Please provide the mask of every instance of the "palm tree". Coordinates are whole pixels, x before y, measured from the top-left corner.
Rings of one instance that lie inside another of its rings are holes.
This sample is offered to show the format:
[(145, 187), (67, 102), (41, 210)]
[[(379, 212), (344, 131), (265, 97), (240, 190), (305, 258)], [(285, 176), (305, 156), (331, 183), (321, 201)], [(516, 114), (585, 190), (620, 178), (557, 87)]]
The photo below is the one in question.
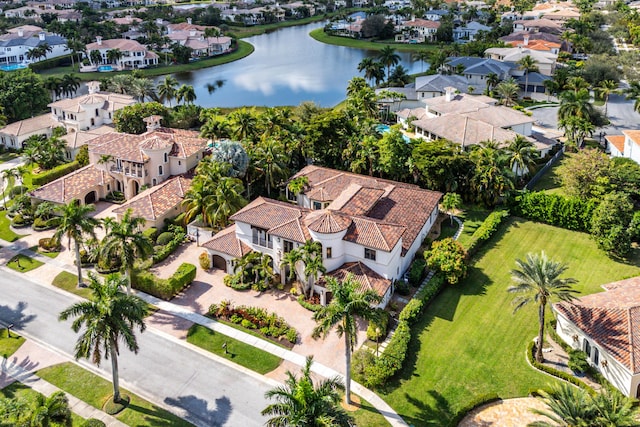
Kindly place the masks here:
[(634, 100), (634, 111), (640, 113), (640, 81), (629, 81), (629, 88), (625, 89), (624, 92), (626, 96), (626, 99), (630, 100)]
[(486, 78), (486, 82), (487, 88), (486, 86), (487, 94), (488, 94), (500, 83), (500, 79), (498, 75), (495, 73), (489, 73)]
[(123, 52), (118, 49), (111, 49), (106, 52), (107, 60), (110, 63), (117, 64), (119, 60), (123, 57)]
[(12, 191), (15, 186), (16, 180), (20, 178), (20, 175), (17, 168), (9, 168), (11, 169), (6, 169), (2, 171), (1, 175), (3, 183), (3, 187), (6, 181), (6, 188), (4, 188), (3, 197), (3, 202), (6, 211), (6, 198), (10, 196)]
[(453, 225), (453, 211), (461, 207), (462, 205), (462, 199), (460, 195), (456, 193), (450, 193), (445, 194), (442, 200), (442, 207), (444, 211), (448, 212), (451, 220), (451, 225)]
[(510, 157), (510, 166), (517, 178), (528, 173), (535, 164), (535, 160), (538, 156), (538, 152), (533, 143), (521, 135), (517, 135), (510, 143), (507, 147), (506, 150)]
[(429, 61), (431, 57), (431, 53), (430, 52), (426, 50), (422, 50), (417, 52), (413, 54), (412, 59), (421, 62), (421, 72), (425, 71), (424, 70), (424, 66), (425, 62)]
[(384, 66), (388, 69), (386, 75), (389, 80), (391, 66), (395, 66), (399, 63), (401, 59), (399, 55), (395, 53), (395, 49), (392, 47), (387, 45), (378, 53), (378, 57), (383, 66)]
[(347, 404), (351, 403), (350, 387), (351, 379), (351, 354), (357, 342), (357, 333), (358, 329), (356, 315), (370, 321), (377, 319), (378, 311), (371, 305), (380, 302), (380, 296), (373, 290), (360, 291), (358, 283), (354, 279), (349, 273), (342, 282), (332, 277), (328, 277), (326, 281), (328, 290), (332, 293), (332, 301), (314, 314), (314, 319), (317, 323), (312, 335), (315, 338), (321, 337), (325, 338), (334, 327), (339, 337), (344, 336), (345, 344), (345, 359), (346, 363), (345, 376), (346, 380), (345, 397)]
[(211, 225), (223, 228), (227, 226), (229, 221), (229, 217), (234, 214), (245, 206), (247, 202), (242, 196), (244, 189), (241, 179), (228, 177), (222, 177), (214, 188), (214, 192), (209, 200), (211, 203), (205, 207), (211, 220)]
[(79, 77), (75, 75), (71, 74), (65, 74), (62, 78), (61, 83), (62, 91), (65, 95), (70, 97), (72, 95), (79, 89), (81, 85), (81, 81)]
[(544, 340), (545, 312), (547, 302), (554, 297), (562, 301), (571, 301), (575, 298), (574, 294), (578, 292), (570, 286), (578, 281), (572, 278), (559, 278), (568, 269), (567, 265), (549, 259), (543, 251), (540, 255), (531, 253), (526, 254), (526, 260), (515, 260), (519, 268), (511, 271), (512, 278), (516, 285), (508, 288), (508, 292), (523, 294), (514, 299), (514, 313), (532, 301), (538, 304), (539, 328), (535, 356), (537, 361), (541, 363), (544, 361), (542, 350)]
[(44, 82), (45, 88), (51, 92), (52, 101), (56, 101), (60, 95), (62, 91), (62, 80), (59, 78), (54, 76), (52, 77), (48, 77)]
[(604, 112), (605, 116), (607, 116), (609, 96), (614, 93), (617, 93), (618, 83), (613, 80), (603, 80), (596, 89), (599, 94), (604, 100)]
[(309, 184), (309, 180), (307, 176), (300, 176), (289, 181), (287, 187), (288, 191), (296, 196), (303, 192), (307, 188)]
[(508, 159), (504, 152), (498, 148), (496, 144), (491, 142), (486, 142), (478, 146), (473, 146), (469, 157), (473, 162), (475, 166), (473, 173), (470, 180), (470, 184), (475, 196), (477, 202), (482, 202), (487, 206), (494, 206), (505, 193), (514, 188), (513, 173), (508, 166)]
[(370, 57), (365, 57), (358, 65), (358, 72), (364, 72), (365, 78), (369, 80), (373, 83), (378, 84), (380, 80), (384, 79), (384, 67), (382, 63), (376, 61)]
[(137, 259), (144, 259), (153, 253), (153, 243), (149, 237), (141, 232), (142, 227), (146, 221), (144, 218), (132, 216), (132, 209), (127, 209), (120, 221), (110, 221), (105, 227), (107, 234), (103, 240), (100, 252), (100, 256), (110, 260), (115, 258), (119, 259), (126, 278), (127, 294), (131, 294), (131, 274), (135, 263)]
[(136, 329), (143, 333), (146, 328), (144, 320), (148, 310), (146, 302), (136, 296), (124, 294), (121, 290), (127, 280), (118, 274), (112, 274), (106, 277), (104, 284), (100, 283), (96, 275), (90, 274), (91, 281), (89, 287), (93, 293), (90, 300), (76, 303), (63, 311), (58, 320), (65, 321), (70, 318), (75, 318), (71, 327), (74, 332), (79, 332), (84, 325), (84, 329), (77, 341), (75, 349), (75, 359), (91, 357), (93, 363), (99, 366), (101, 362), (103, 354), (105, 359), (111, 359), (113, 386), (113, 401), (117, 403), (121, 401), (117, 358), (119, 354), (120, 343), (124, 343), (129, 350), (137, 354), (139, 348), (135, 334)]
[(594, 108), (590, 101), (590, 95), (588, 89), (581, 89), (577, 91), (565, 91), (560, 93), (560, 106), (558, 112), (558, 119), (561, 120), (570, 117), (577, 117), (589, 120), (594, 116)]
[(169, 107), (171, 107), (171, 100), (175, 98), (176, 94), (176, 86), (178, 85), (178, 81), (174, 77), (170, 76), (166, 76), (162, 82), (158, 84), (157, 88), (157, 92), (162, 100), (169, 103)]
[(89, 58), (91, 62), (92, 63), (96, 66), (100, 65), (101, 64), (103, 59), (102, 56), (101, 52), (98, 50), (91, 50), (89, 54)]
[(270, 404), (262, 411), (262, 415), (272, 416), (265, 424), (270, 427), (290, 426), (305, 427), (319, 427), (323, 426), (350, 427), (352, 419), (340, 406), (340, 397), (339, 390), (344, 389), (339, 377), (323, 380), (318, 384), (314, 384), (310, 372), (313, 361), (313, 356), (308, 356), (300, 378), (289, 371), (286, 372), (287, 378), (284, 386), (279, 386), (266, 392), (264, 396), (268, 399), (275, 399), (277, 403)]
[(134, 78), (131, 83), (131, 91), (133, 96), (140, 102), (144, 102), (146, 97), (152, 100), (156, 100), (157, 98), (155, 86), (152, 80), (147, 78)]
[(517, 63), (519, 67), (519, 69), (524, 70), (525, 74), (525, 86), (524, 95), (527, 96), (528, 90), (528, 84), (529, 72), (538, 72), (538, 67), (535, 60), (528, 54), (520, 59)]
[(210, 200), (212, 197), (212, 191), (209, 185), (205, 181), (204, 179), (196, 179), (192, 180), (192, 184), (181, 203), (186, 210), (184, 220), (186, 224), (198, 216), (200, 216), (202, 221), (207, 224), (211, 225), (207, 210), (207, 207), (211, 204)]
[[(74, 70), (74, 57), (79, 54), (82, 54), (86, 48), (86, 46), (81, 40), (75, 39), (67, 39), (67, 46), (70, 51), (71, 49), (72, 71)], [(80, 65), (80, 55), (76, 58)]]
[(229, 125), (231, 132), (231, 136), (236, 140), (242, 141), (246, 139), (252, 140), (255, 135), (256, 135), (258, 122), (257, 118), (252, 110), (248, 110), (245, 108), (241, 108), (240, 110), (235, 110), (228, 115)]
[(289, 279), (293, 279), (294, 277), (298, 278), (297, 269), (297, 264), (303, 260), (303, 256), (302, 252), (298, 249), (293, 249), (284, 254), (281, 260), (280, 267), (283, 272), (288, 266), (289, 270)]
[(189, 85), (182, 84), (176, 92), (176, 98), (178, 103), (184, 101), (187, 105), (193, 104), (197, 97), (193, 86)]
[(99, 228), (101, 223), (96, 219), (87, 215), (95, 210), (94, 204), (82, 205), (75, 199), (66, 204), (61, 207), (61, 221), (53, 237), (59, 243), (62, 236), (66, 236), (68, 240), (68, 247), (72, 238), (75, 243), (75, 253), (78, 278), (78, 286), (83, 286), (82, 273), (82, 265), (80, 253), (80, 246), (86, 234), (95, 239), (95, 229)]
[(257, 161), (264, 173), (267, 195), (270, 196), (271, 192), (271, 188), (276, 186), (280, 179), (286, 176), (286, 156), (282, 149), (282, 145), (276, 140), (272, 138), (268, 138), (262, 140), (255, 153)]
[(517, 98), (519, 89), (518, 85), (512, 77), (508, 79), (503, 81), (495, 86), (495, 91), (500, 98), (502, 103), (506, 106), (511, 106)]

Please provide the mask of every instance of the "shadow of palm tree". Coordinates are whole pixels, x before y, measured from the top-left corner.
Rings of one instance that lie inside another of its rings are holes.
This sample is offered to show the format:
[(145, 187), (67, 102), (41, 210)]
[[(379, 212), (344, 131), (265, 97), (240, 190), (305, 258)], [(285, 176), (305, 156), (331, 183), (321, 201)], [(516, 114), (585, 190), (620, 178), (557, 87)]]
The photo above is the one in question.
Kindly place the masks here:
[(225, 425), (232, 411), (232, 407), (230, 399), (225, 396), (215, 399), (215, 409), (209, 409), (209, 402), (193, 395), (180, 396), (176, 399), (172, 398), (166, 398), (164, 403), (186, 410), (188, 414), (186, 420), (213, 427)]
[(17, 329), (21, 329), (36, 318), (36, 314), (25, 314), (28, 305), (25, 301), (20, 301), (15, 308), (5, 305), (0, 305), (0, 321), (6, 324), (13, 324), (13, 328)]
[(427, 392), (430, 398), (434, 401), (433, 405), (430, 405), (406, 393), (404, 393), (406, 400), (416, 408), (417, 408), (419, 412), (417, 416), (410, 417), (404, 416), (402, 417), (412, 425), (421, 426), (428, 426), (439, 427), (447, 424), (449, 420), (453, 417), (453, 413), (449, 404), (449, 403), (441, 394), (434, 390), (431, 390)]

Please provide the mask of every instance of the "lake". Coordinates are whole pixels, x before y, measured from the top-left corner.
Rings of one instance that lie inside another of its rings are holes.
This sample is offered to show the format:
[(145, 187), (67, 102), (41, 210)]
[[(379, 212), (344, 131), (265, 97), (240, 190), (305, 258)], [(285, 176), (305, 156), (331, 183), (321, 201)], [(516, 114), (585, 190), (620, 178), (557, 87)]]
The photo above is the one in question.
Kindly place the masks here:
[[(337, 46), (320, 43), (309, 36), (309, 32), (325, 25), (326, 21), (299, 26), (284, 28), (268, 33), (243, 39), (255, 47), (255, 51), (249, 56), (237, 61), (209, 68), (173, 75), (182, 84), (193, 85), (197, 95), (196, 103), (206, 107), (275, 106), (296, 106), (305, 101), (312, 101), (323, 107), (335, 106), (345, 98), (347, 84), (355, 76), (363, 76), (356, 68), (362, 59), (368, 56), (376, 57), (377, 52)], [(411, 53), (397, 52), (401, 59), (401, 64), (407, 69), (409, 74), (418, 73), (428, 68), (427, 64), (412, 60)], [(219, 80), (225, 81), (223, 86), (210, 94), (207, 87)]]

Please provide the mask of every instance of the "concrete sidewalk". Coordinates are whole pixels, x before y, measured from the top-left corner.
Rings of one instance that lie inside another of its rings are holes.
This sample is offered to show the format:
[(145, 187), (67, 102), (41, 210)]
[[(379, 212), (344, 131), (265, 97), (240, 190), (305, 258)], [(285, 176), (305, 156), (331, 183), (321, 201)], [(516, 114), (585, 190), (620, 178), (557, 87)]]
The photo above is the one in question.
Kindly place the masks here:
[[(277, 356), (300, 367), (305, 365), (306, 357), (302, 355), (283, 348), (267, 341), (231, 327), (167, 301), (164, 301), (139, 291), (134, 291), (137, 295), (147, 302), (156, 306), (165, 312), (177, 318), (184, 319), (211, 329), (224, 335), (228, 336)], [(351, 385), (352, 391), (366, 400), (380, 412), (393, 427), (407, 427), (408, 425), (387, 403), (371, 390), (352, 380)], [(37, 254), (18, 241), (2, 249), (6, 260), (19, 253), (35, 258), (42, 262), (73, 274), (77, 273), (75, 266)], [(338, 372), (324, 365), (314, 362), (312, 366), (312, 371), (325, 378), (340, 377), (344, 382), (344, 376)], [(44, 283), (40, 277), (33, 278), (41, 285), (50, 286), (50, 282)], [(180, 340), (183, 345), (187, 345), (184, 341)]]

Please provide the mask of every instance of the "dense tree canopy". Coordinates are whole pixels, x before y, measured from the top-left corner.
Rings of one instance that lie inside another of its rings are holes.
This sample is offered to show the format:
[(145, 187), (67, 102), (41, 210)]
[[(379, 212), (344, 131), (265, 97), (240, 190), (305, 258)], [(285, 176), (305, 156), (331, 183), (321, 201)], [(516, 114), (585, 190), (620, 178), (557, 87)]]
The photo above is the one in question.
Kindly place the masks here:
[(11, 72), (4, 72), (0, 73), (0, 106), (3, 110), (8, 122), (13, 122), (31, 117), (40, 113), (44, 113), (51, 100), (49, 93), (45, 88), (43, 80), (37, 75), (29, 69), (24, 69)]

